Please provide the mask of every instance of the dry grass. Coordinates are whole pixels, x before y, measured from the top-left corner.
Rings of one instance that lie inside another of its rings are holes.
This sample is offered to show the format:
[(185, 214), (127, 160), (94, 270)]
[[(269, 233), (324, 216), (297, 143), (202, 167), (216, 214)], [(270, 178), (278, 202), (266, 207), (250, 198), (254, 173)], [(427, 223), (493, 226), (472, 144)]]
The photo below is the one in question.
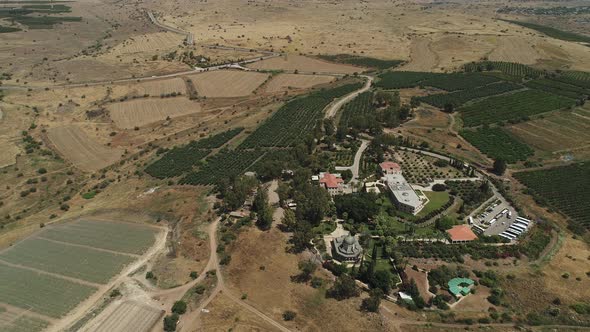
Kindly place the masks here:
[(139, 56), (143, 53), (159, 53), (182, 45), (183, 40), (183, 36), (170, 32), (159, 32), (131, 37), (130, 38), (115, 46), (110, 51), (110, 53), (115, 56), (121, 56), (138, 54)]
[(201, 110), (201, 105), (184, 97), (178, 97), (176, 98), (166, 98), (162, 99), (150, 98), (139, 99), (110, 104), (107, 107), (111, 117), (117, 127), (127, 129), (144, 126), (149, 124), (167, 119), (200, 112)]
[(192, 80), (197, 91), (198, 95), (212, 98), (233, 97), (240, 97), (249, 95), (268, 78), (268, 74), (230, 70), (221, 70), (219, 71), (206, 72), (187, 76)]
[(116, 99), (125, 96), (142, 96), (146, 94), (155, 97), (165, 94), (177, 93), (186, 94), (186, 86), (184, 82), (181, 78), (173, 78), (171, 79), (148, 81), (135, 84), (121, 85), (114, 85), (112, 88), (112, 93), (111, 97)]
[(205, 331), (234, 331), (238, 332), (243, 331), (276, 331), (275, 327), (253, 313), (237, 304), (227, 297), (219, 293), (207, 307), (208, 313), (201, 313), (201, 323), (200, 330)]
[(286, 55), (265, 60), (248, 65), (248, 67), (256, 69), (273, 70), (281, 70), (305, 72), (306, 73), (330, 73), (351, 74), (357, 72), (361, 72), (362, 68), (346, 65), (332, 63), (299, 55), (290, 54)]
[(14, 164), (16, 161), (16, 156), (20, 151), (14, 143), (10, 141), (5, 138), (0, 137), (0, 147), (2, 147), (0, 151), (0, 168), (10, 165)]
[(79, 127), (74, 125), (66, 125), (58, 127), (52, 127), (47, 130), (47, 135), (50, 141), (61, 154), (75, 166), (86, 171), (95, 171), (110, 165), (117, 161), (121, 156), (121, 151), (117, 149), (103, 146), (92, 139)]
[(279, 74), (270, 81), (265, 87), (265, 91), (270, 93), (279, 92), (292, 89), (306, 89), (321, 84), (325, 84), (333, 81), (334, 77), (330, 76), (320, 75), (307, 75), (285, 74)]

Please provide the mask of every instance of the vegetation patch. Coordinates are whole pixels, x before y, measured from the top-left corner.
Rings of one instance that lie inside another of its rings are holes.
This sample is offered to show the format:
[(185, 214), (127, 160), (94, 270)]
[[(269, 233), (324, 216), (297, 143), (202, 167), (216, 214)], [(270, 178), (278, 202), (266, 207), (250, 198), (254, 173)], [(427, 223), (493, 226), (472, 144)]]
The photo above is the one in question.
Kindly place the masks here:
[(444, 106), (450, 103), (454, 107), (458, 107), (469, 101), (476, 99), (497, 95), (523, 88), (521, 85), (509, 82), (499, 82), (475, 88), (449, 93), (437, 94), (415, 98), (420, 101), (440, 108), (446, 107)]
[(571, 32), (561, 30), (548, 26), (534, 23), (518, 21), (508, 20), (504, 20), (504, 21), (537, 31), (550, 37), (567, 41), (578, 42), (590, 42), (590, 37), (583, 35)]
[(386, 69), (394, 68), (402, 64), (405, 61), (399, 60), (386, 60), (368, 57), (344, 54), (339, 54), (335, 55), (320, 55), (319, 58), (329, 61), (348, 64), (363, 67), (379, 69), (383, 70)]
[(484, 127), (476, 130), (462, 130), (460, 133), (465, 139), (489, 157), (495, 160), (503, 160), (509, 163), (515, 163), (521, 160), (525, 160), (534, 154), (534, 152), (530, 147), (516, 139), (512, 135), (507, 133), (504, 129), (496, 127)]
[(482, 61), (480, 62), (472, 62), (464, 65), (464, 70), (468, 72), (492, 72), (496, 71), (511, 76), (518, 77), (537, 78), (543, 75), (544, 71), (533, 68), (529, 66), (523, 64), (510, 62), (492, 61)]
[(470, 127), (486, 124), (491, 124), (507, 120), (512, 121), (526, 120), (530, 116), (555, 110), (574, 105), (574, 100), (542, 91), (536, 90), (525, 90), (527, 91), (518, 92), (504, 96), (491, 97), (467, 106), (462, 107), (460, 110), (465, 126)]
[(590, 90), (585, 88), (570, 84), (565, 82), (561, 82), (556, 80), (544, 78), (544, 79), (533, 80), (526, 83), (525, 85), (530, 88), (544, 91), (550, 93), (574, 99), (579, 99), (584, 98), (590, 95)]
[(558, 210), (571, 219), (571, 227), (575, 232), (580, 233), (590, 228), (590, 192), (590, 163), (579, 163), (566, 166), (543, 170), (515, 173), (513, 176), (530, 189), (528, 193), (532, 194), (536, 202), (542, 205), (547, 205)]
[(453, 73), (449, 74), (422, 72), (406, 72), (401, 71), (397, 72), (387, 72), (379, 75), (379, 81), (374, 85), (386, 89), (395, 89), (408, 88), (420, 86), (429, 86), (448, 91), (452, 91), (468, 89), (485, 85), (501, 81), (501, 79), (493, 76), (476, 73)]

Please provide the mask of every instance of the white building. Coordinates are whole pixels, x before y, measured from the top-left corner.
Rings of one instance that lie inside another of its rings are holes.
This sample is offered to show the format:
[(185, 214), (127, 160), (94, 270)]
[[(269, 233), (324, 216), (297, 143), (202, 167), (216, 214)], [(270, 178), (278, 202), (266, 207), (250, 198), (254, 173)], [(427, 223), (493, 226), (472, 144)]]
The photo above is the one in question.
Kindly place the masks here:
[(384, 177), (383, 179), (387, 185), (394, 198), (397, 208), (401, 211), (415, 215), (424, 207), (425, 203), (416, 193), (410, 185), (405, 179), (402, 174), (401, 168), (397, 163), (391, 162), (385, 162), (380, 164)]

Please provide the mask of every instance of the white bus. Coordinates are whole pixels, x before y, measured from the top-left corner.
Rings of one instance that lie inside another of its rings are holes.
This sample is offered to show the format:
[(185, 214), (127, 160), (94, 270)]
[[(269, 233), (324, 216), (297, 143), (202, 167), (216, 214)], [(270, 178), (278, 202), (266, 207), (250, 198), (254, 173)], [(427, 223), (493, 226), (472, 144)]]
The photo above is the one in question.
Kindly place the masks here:
[(511, 228), (515, 228), (520, 230), (524, 232), (528, 231), (527, 230), (527, 227), (523, 225), (519, 224), (515, 224), (517, 223), (511, 225)]
[(513, 235), (505, 232), (503, 232), (499, 234), (501, 236), (510, 240), (512, 240), (516, 239), (516, 236)]

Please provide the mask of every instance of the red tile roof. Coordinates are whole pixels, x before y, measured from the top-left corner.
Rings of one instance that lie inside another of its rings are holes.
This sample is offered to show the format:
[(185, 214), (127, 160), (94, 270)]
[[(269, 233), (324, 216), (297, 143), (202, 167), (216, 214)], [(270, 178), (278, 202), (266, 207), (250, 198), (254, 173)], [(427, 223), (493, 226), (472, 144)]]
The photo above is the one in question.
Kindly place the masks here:
[(380, 166), (382, 170), (392, 170), (399, 171), (401, 170), (401, 166), (397, 163), (389, 161), (388, 161), (380, 163)]
[(320, 179), (320, 183), (324, 184), (328, 188), (338, 188), (340, 184), (344, 182), (343, 178), (339, 178), (332, 174), (328, 173), (324, 173), (322, 178)]
[(477, 239), (477, 235), (473, 232), (469, 226), (465, 224), (461, 224), (463, 225), (457, 225), (452, 227), (451, 229), (447, 230), (448, 235), (449, 234), (452, 241), (472, 241), (476, 239)]

